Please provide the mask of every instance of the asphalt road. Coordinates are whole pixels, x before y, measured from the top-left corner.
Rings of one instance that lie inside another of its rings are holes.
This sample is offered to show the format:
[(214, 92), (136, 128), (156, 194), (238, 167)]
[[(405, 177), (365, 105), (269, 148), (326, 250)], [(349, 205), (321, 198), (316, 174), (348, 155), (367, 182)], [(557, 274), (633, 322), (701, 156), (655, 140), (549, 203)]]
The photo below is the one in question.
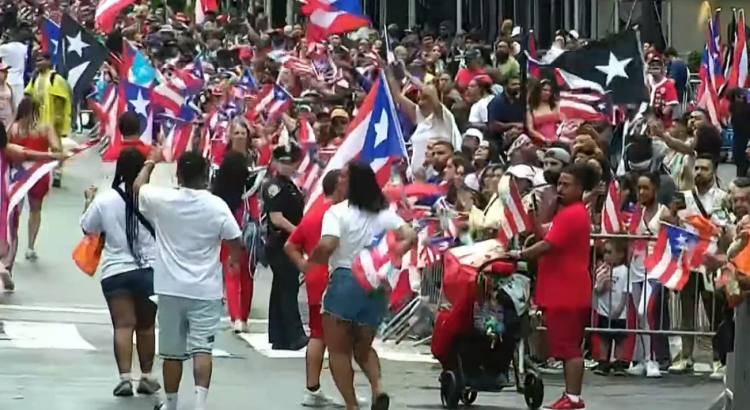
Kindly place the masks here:
[[(0, 341), (0, 410), (123, 410), (150, 409), (154, 402), (148, 398), (116, 399), (110, 394), (118, 380), (112, 354), (111, 329), (98, 280), (80, 273), (71, 261), (70, 252), (81, 236), (78, 221), (83, 205), (83, 190), (92, 183), (105, 188), (113, 172), (112, 165), (103, 166), (94, 151), (82, 154), (66, 164), (63, 187), (52, 191), (44, 205), (42, 227), (37, 246), (39, 260), (33, 263), (24, 260), (26, 227), (22, 227), (20, 257), (15, 270), (17, 292), (0, 296), (0, 319), (4, 320), (7, 339)], [(273, 353), (259, 347), (258, 340), (265, 339), (265, 322), (271, 276), (270, 272), (260, 272), (255, 287), (252, 334), (244, 340), (228, 332), (228, 322), (218, 338), (213, 383), (209, 397), (209, 409), (299, 409), (304, 387), (304, 362), (298, 353), (291, 358), (274, 357)], [(722, 387), (699, 377), (666, 377), (660, 380), (606, 379), (588, 375), (585, 396), (588, 409), (622, 409), (705, 410)], [(417, 355), (382, 354), (392, 359), (383, 363), (385, 387), (393, 394), (393, 409), (441, 409), (437, 380), (440, 369)], [(513, 393), (479, 394), (477, 409), (512, 410), (526, 408), (522, 397)], [(547, 402), (556, 398), (562, 391), (562, 382), (558, 375), (545, 378)], [(180, 410), (192, 409), (192, 376), (186, 371)], [(154, 182), (166, 185), (173, 184), (172, 167), (161, 164)], [(369, 395), (364, 378), (357, 374), (358, 389), (363, 396)], [(722, 166), (721, 172), (725, 182), (733, 177), (733, 167)], [(326, 370), (323, 379), (324, 390), (336, 392)]]

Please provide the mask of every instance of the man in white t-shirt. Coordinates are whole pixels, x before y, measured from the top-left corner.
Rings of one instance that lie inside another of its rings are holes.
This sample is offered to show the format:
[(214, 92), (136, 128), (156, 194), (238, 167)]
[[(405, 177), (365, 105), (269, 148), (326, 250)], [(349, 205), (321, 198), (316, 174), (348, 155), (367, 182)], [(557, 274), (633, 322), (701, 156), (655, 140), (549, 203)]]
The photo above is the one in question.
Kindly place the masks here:
[(212, 371), (212, 347), (219, 326), (222, 309), (223, 286), (222, 267), (219, 257), (222, 240), (229, 246), (231, 263), (234, 267), (239, 260), (241, 231), (231, 211), (224, 201), (207, 191), (208, 162), (197, 152), (187, 152), (180, 156), (177, 166), (177, 178), (180, 188), (164, 188), (146, 184), (160, 155), (156, 150), (149, 157), (134, 184), (141, 212), (154, 226), (156, 234), (156, 259), (154, 263), (154, 293), (158, 296), (159, 354), (164, 359), (163, 370), (165, 401), (156, 405), (156, 410), (177, 410), (177, 395), (182, 373), (182, 362), (192, 357), (196, 391), (195, 410), (204, 410)]
[(21, 100), (24, 96), (24, 74), (26, 66), (27, 50), (27, 46), (20, 41), (17, 34), (13, 34), (8, 42), (0, 45), (0, 58), (4, 64), (10, 67), (7, 80), (13, 92), (13, 98), (14, 108), (17, 108)]

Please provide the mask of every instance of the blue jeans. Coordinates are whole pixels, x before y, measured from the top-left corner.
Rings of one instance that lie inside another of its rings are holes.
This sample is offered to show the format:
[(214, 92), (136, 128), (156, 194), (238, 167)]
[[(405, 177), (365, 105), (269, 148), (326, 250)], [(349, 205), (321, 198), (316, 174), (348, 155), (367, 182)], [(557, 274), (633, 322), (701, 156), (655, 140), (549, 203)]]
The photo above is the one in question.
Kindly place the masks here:
[(350, 269), (346, 268), (337, 268), (330, 274), (327, 288), (324, 294), (322, 303), (323, 311), (339, 319), (373, 327), (379, 327), (386, 315), (388, 305), (387, 292), (367, 292), (355, 279)]

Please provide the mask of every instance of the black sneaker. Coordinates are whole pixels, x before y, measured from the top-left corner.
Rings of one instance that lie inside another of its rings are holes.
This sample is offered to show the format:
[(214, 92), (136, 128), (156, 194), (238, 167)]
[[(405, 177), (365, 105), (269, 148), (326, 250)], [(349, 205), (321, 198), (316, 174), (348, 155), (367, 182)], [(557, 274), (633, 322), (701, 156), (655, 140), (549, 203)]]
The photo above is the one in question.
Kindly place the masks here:
[(129, 380), (122, 380), (115, 388), (113, 391), (113, 395), (116, 397), (131, 397), (134, 395), (132, 382)]
[(608, 362), (599, 362), (593, 369), (594, 374), (602, 376), (609, 376), (611, 369), (612, 368), (610, 363)]
[(371, 410), (388, 410), (389, 408), (390, 401), (390, 397), (385, 393), (381, 393), (376, 397), (371, 406)]
[(147, 378), (141, 378), (138, 384), (137, 391), (138, 395), (152, 395), (159, 391), (161, 387), (159, 383), (155, 380)]
[(627, 376), (627, 370), (629, 367), (629, 363), (624, 361), (615, 361), (612, 367), (613, 372), (614, 376), (619, 377), (623, 377)]

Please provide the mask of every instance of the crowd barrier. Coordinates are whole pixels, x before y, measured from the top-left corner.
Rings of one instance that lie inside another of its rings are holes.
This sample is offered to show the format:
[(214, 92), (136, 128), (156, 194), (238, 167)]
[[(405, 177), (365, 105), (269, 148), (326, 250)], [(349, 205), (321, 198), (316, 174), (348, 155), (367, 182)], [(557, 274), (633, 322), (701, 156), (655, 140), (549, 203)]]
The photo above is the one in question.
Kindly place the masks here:
[[(653, 279), (648, 281), (651, 287), (641, 286), (631, 286), (630, 292), (633, 298), (628, 304), (628, 326), (624, 329), (614, 329), (610, 327), (599, 327), (592, 308), (592, 321), (586, 331), (593, 334), (622, 333), (638, 337), (630, 342), (636, 357), (640, 357), (643, 349), (650, 345), (642, 338), (647, 337), (654, 340), (664, 361), (673, 360), (682, 348), (681, 344), (690, 343), (696, 351), (699, 344), (701, 348), (710, 346), (710, 339), (715, 336), (717, 327), (724, 317), (726, 301), (720, 296), (724, 294), (713, 292), (713, 283), (698, 272), (691, 272), (691, 279), (683, 291), (677, 292), (666, 289)], [(417, 328), (429, 324), (438, 308), (444, 303), (441, 292), (443, 269), (441, 260), (422, 270), (420, 292), (394, 316), (381, 330), (383, 340), (394, 340), (397, 344), (402, 342)], [(604, 240), (613, 239), (632, 241), (656, 241), (656, 236), (592, 234), (592, 244), (600, 243)], [(596, 246), (592, 246), (591, 271), (593, 276), (600, 261)], [(416, 345), (429, 343), (430, 336), (417, 339)], [(639, 306), (635, 302), (646, 299), (647, 295), (650, 303)], [(542, 331), (546, 330), (541, 323), (536, 329)], [(628, 270), (627, 283), (633, 282)], [(632, 295), (634, 290), (639, 290), (639, 294)]]

